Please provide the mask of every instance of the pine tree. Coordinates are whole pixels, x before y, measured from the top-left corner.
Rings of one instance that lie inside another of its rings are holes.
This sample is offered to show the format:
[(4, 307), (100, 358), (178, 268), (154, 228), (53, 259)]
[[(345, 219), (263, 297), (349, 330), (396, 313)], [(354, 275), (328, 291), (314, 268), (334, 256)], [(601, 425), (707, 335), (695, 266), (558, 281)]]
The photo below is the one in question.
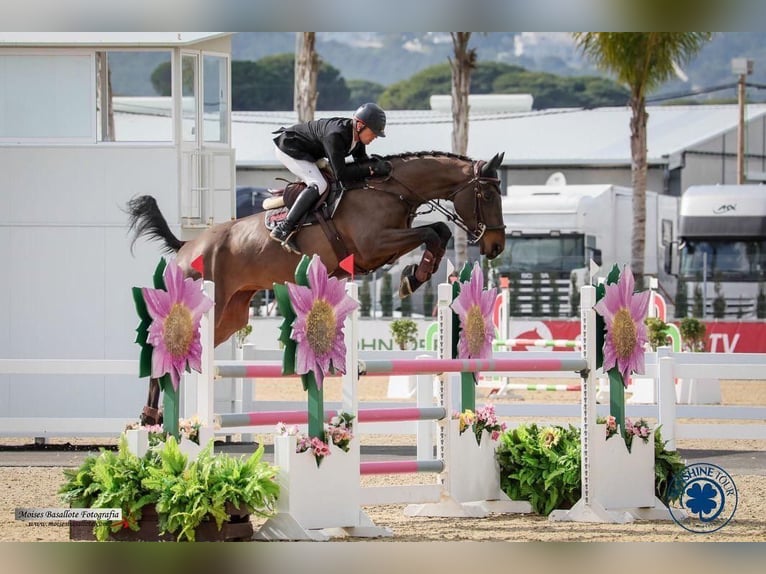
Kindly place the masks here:
[(359, 291), (360, 316), (365, 317), (370, 317), (371, 307), (371, 295), (370, 284), (371, 280), (370, 275), (366, 275), (363, 279)]
[(392, 278), (390, 273), (386, 272), (382, 276), (382, 284), (380, 294), (380, 304), (383, 317), (393, 317), (393, 299)]
[(688, 314), (688, 297), (686, 281), (679, 275), (677, 283), (675, 305), (675, 318), (685, 318)]

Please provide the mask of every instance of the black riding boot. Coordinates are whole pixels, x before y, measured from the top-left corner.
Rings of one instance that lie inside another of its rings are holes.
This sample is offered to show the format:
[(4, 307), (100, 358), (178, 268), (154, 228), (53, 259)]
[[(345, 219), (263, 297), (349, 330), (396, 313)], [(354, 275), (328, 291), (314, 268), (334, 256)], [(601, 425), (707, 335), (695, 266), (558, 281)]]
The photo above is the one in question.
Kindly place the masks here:
[(304, 190), (298, 197), (285, 218), (282, 222), (278, 223), (269, 236), (281, 243), (282, 247), (297, 254), (300, 254), (300, 250), (292, 239), (299, 222), (303, 217), (316, 202), (320, 195), (316, 185), (311, 185)]

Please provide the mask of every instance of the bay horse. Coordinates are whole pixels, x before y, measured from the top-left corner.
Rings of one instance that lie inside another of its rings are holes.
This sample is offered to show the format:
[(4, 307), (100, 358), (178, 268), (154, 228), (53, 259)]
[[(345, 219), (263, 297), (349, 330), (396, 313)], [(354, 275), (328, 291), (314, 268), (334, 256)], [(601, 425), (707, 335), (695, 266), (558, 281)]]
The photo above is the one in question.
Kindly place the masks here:
[[(445, 152), (412, 152), (382, 157), (390, 166), (390, 173), (384, 177), (371, 178), (346, 188), (331, 220), (344, 251), (335, 246), (319, 225), (304, 227), (298, 232), (296, 242), (302, 253), (308, 255), (318, 254), (329, 273), (339, 277), (348, 275), (338, 266), (343, 254), (353, 254), (356, 273), (369, 273), (424, 244), (426, 249), (420, 264), (407, 266), (403, 272), (399, 295), (406, 296), (427, 280), (438, 267), (452, 233), (445, 222), (437, 222), (415, 227), (411, 226), (419, 207), (428, 204), (466, 230), (469, 241), (479, 244), (481, 253), (492, 260), (503, 251), (505, 243), (501, 196), (497, 172), (504, 154), (497, 154), (487, 162)], [(263, 213), (213, 225), (191, 241), (180, 241), (171, 231), (154, 198), (146, 195), (132, 198), (127, 205), (130, 230), (134, 233), (131, 249), (139, 237), (162, 241), (165, 252), (175, 252), (177, 262), (188, 277), (199, 278), (201, 273), (192, 268), (192, 262), (202, 256), (204, 279), (215, 282), (215, 346), (219, 345), (248, 323), (250, 301), (257, 291), (271, 289), (274, 283), (292, 282), (301, 255), (285, 251), (278, 242), (270, 238)], [(441, 205), (440, 200), (452, 202), (454, 213)]]

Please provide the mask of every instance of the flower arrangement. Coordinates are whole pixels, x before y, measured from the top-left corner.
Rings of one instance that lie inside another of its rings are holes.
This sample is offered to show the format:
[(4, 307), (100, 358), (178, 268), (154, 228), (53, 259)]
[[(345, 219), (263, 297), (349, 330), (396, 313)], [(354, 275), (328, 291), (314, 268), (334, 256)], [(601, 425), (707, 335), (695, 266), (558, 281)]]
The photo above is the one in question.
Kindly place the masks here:
[(184, 278), (184, 272), (174, 259), (161, 259), (155, 271), (153, 279), (154, 288), (132, 287), (133, 298), (140, 321), (137, 331), (136, 341), (141, 347), (139, 363), (139, 377), (148, 377), (157, 381), (163, 393), (163, 407), (166, 415), (165, 430), (178, 439), (180, 435), (175, 423), (178, 419), (178, 389), (183, 372), (194, 370), (201, 373), (201, 360), (202, 350), (200, 330), (201, 317), (213, 306), (213, 300), (202, 291), (202, 279)]
[(343, 411), (338, 411), (337, 415), (333, 416), (324, 428), (323, 437), (311, 437), (300, 432), (299, 428), (295, 425), (288, 426), (281, 422), (277, 424), (276, 433), (280, 436), (297, 436), (296, 453), (310, 452), (314, 455), (318, 468), (323, 459), (331, 454), (329, 445), (333, 444), (345, 452), (349, 451), (351, 441), (353, 437), (353, 423), (354, 415)]
[(450, 306), (459, 317), (460, 325), (457, 357), (461, 359), (472, 358), (484, 359), (492, 357), (492, 343), (495, 334), (495, 330), (492, 320), (492, 312), (497, 293), (496, 287), (485, 291), (483, 286), (484, 282), (483, 273), (479, 264), (475, 263), (471, 271), (470, 280), (460, 283), (460, 291)]
[(492, 440), (497, 440), (502, 433), (506, 431), (507, 427), (506, 423), (498, 421), (495, 411), (494, 405), (488, 403), (485, 407), (477, 408), (475, 412), (469, 409), (467, 409), (461, 413), (453, 413), (453, 419), (459, 420), (459, 433), (462, 434), (470, 427), (476, 438), (477, 444), (481, 444), (482, 435), (484, 431), (489, 432)]
[(614, 265), (607, 277), (605, 285), (601, 284), (596, 287), (597, 304), (593, 307), (596, 312), (597, 338), (602, 344), (597, 353), (597, 364), (608, 375), (610, 390), (610, 414), (616, 419), (615, 424), (622, 429), (623, 437), (627, 447), (632, 437), (628, 436), (625, 414), (625, 400), (624, 391), (631, 373), (645, 373), (645, 348), (649, 343), (645, 320), (648, 311), (650, 294), (648, 291), (635, 292), (635, 281), (630, 267), (625, 267), (621, 273), (618, 266)]
[[(165, 442), (169, 434), (164, 428), (163, 424), (147, 425), (143, 425), (138, 422), (134, 422), (127, 425), (124, 430), (146, 430), (149, 434), (149, 445), (153, 446), (161, 442)], [(202, 425), (197, 416), (195, 415), (188, 419), (179, 419), (179, 429), (180, 437), (200, 445), (199, 438), (200, 429)]]
[[(642, 439), (644, 443), (648, 443), (652, 430), (648, 422), (642, 418), (638, 420), (634, 423), (630, 418), (625, 418), (625, 430), (626, 444), (629, 451), (630, 451), (634, 436)], [(597, 417), (597, 424), (605, 424), (606, 428), (606, 439), (610, 438), (618, 433), (618, 426), (616, 418), (611, 415), (605, 417)]]

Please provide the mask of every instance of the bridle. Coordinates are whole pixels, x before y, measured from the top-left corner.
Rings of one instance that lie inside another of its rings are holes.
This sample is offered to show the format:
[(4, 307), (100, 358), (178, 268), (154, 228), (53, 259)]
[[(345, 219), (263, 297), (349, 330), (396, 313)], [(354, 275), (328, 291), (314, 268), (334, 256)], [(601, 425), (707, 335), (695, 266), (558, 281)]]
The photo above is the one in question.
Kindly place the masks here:
[[(487, 226), (484, 222), (484, 210), (491, 197), (487, 195), (486, 185), (491, 185), (489, 193), (500, 193), (498, 187), (500, 183), (499, 178), (482, 175), (482, 169), (487, 162), (481, 160), (473, 161), (473, 177), (451, 192), (445, 199), (454, 203), (456, 196), (468, 187), (472, 187), (474, 194), (474, 209), (473, 213), (476, 224), (476, 229), (470, 229), (463, 218), (454, 211), (444, 207), (440, 203), (440, 199), (425, 199), (403, 182), (395, 177), (392, 171), (388, 178), (394, 180), (420, 201), (420, 204), (428, 204), (432, 209), (441, 213), (450, 221), (466, 232), (468, 243), (475, 244), (480, 240), (486, 231), (493, 230), (504, 230), (506, 226), (504, 224), (492, 226)], [(404, 197), (400, 195), (401, 200), (406, 201)]]

